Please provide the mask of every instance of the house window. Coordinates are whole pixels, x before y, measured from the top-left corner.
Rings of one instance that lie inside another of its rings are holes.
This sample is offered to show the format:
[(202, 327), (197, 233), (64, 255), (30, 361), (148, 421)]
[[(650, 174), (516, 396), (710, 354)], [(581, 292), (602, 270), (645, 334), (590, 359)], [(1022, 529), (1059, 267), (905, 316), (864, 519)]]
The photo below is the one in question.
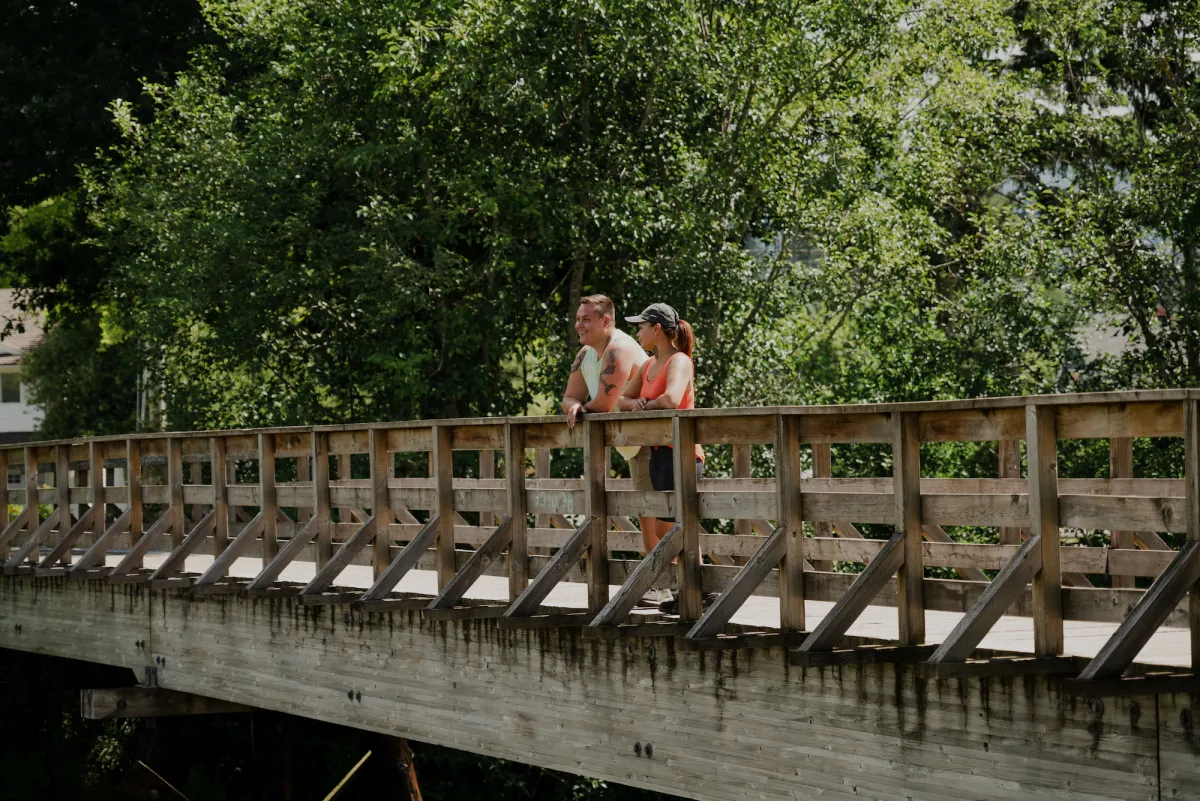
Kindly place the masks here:
[(15, 372), (5, 372), (0, 374), (0, 403), (21, 403), (20, 381), (19, 374)]

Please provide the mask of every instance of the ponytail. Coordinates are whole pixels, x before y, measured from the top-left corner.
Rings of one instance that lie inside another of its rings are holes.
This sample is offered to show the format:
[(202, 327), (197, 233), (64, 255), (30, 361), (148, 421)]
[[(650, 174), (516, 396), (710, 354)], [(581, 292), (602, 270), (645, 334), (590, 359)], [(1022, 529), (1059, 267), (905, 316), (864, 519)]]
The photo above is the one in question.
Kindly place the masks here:
[(676, 349), (691, 358), (695, 347), (695, 338), (693, 330), (690, 324), (685, 320), (679, 319), (678, 326), (671, 336), (672, 343)]

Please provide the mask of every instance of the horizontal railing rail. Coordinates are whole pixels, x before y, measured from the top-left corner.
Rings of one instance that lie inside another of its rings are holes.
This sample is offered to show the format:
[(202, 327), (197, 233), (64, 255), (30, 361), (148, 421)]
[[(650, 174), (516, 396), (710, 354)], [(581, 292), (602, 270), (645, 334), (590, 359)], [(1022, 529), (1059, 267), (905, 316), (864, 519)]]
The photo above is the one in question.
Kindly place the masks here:
[[(562, 417), (480, 418), (249, 430), (152, 433), (0, 446), (0, 498), (21, 510), (0, 530), (0, 561), (6, 574), (63, 575), (209, 593), (291, 594), (310, 604), (347, 602), (417, 609), (434, 618), (494, 616), (507, 626), (585, 625), (590, 636), (620, 636), (625, 629), (673, 634), (704, 648), (729, 640), (733, 618), (753, 596), (778, 599), (778, 640), (795, 645), (794, 663), (815, 666), (839, 659), (850, 628), (869, 606), (895, 606), (900, 651), (936, 675), (958, 675), (1002, 615), (1031, 617), (1037, 671), (1078, 670), (1064, 655), (1064, 621), (1119, 622), (1111, 640), (1080, 674), (1085, 680), (1120, 676), (1159, 627), (1189, 628), (1193, 663), (1200, 657), (1200, 466), (1197, 444), (1200, 391), (1191, 389), (845, 406), (752, 408), (590, 415), (572, 429)], [(612, 474), (609, 448), (672, 445), (678, 480), (675, 492), (644, 491)], [(941, 478), (921, 476), (921, 444), (999, 442), (995, 476)], [(1135, 438), (1183, 438), (1184, 471), (1174, 478), (1139, 478), (1132, 473)], [(868, 478), (833, 476), (830, 447), (876, 443), (890, 453), (892, 476)], [(1108, 439), (1108, 473), (1087, 478), (1058, 478), (1059, 442), (1074, 439)], [(679, 598), (678, 618), (632, 615), (635, 590), (650, 585), (674, 587)], [(732, 446), (732, 475), (697, 478), (687, 465), (695, 444)], [(643, 560), (636, 517), (673, 518), (673, 532)], [(480, 604), (462, 600), (484, 574), (508, 577), (508, 602)], [(925, 644), (927, 610), (963, 613), (958, 625), (937, 650)], [(550, 449), (582, 449), (582, 471), (574, 478), (549, 477)], [(577, 582), (587, 596), (573, 612), (541, 607), (563, 582)], [(995, 527), (997, 544), (957, 542), (945, 529), (958, 526)], [(1064, 545), (1061, 529), (1106, 530), (1106, 546)], [(412, 570), (437, 571), (436, 592), (399, 591)], [(370, 565), (371, 589), (345, 587), (338, 578), (353, 565)], [(753, 446), (769, 446), (774, 475), (751, 477)], [(819, 624), (808, 627), (806, 601), (834, 602)], [(455, 475), (454, 452), (478, 452), (467, 476)], [(863, 537), (861, 526), (890, 525), (890, 540)], [(705, 520), (729, 520), (732, 534), (708, 533)], [(258, 560), (256, 577), (234, 569), (240, 559)], [(1185, 534), (1183, 549), (1171, 549), (1163, 534)], [(836, 572), (835, 563), (863, 564), (861, 572)], [(953, 579), (927, 576), (928, 567), (954, 571)], [(1149, 592), (1136, 586), (1138, 577), (1155, 578)]]

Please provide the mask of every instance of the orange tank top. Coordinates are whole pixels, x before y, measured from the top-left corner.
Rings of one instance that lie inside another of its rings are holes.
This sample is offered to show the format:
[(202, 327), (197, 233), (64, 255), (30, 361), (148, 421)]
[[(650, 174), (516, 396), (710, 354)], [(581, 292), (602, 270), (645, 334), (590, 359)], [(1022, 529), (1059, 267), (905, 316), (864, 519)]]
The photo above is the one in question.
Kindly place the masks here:
[[(651, 367), (656, 363), (656, 359), (652, 358), (648, 359), (643, 367), (641, 390), (638, 397), (650, 400), (657, 399), (665, 392), (667, 380), (667, 368), (671, 360), (682, 353), (678, 352), (670, 357), (653, 380), (648, 378)], [(689, 384), (677, 408), (681, 410), (694, 409), (694, 382)], [(697, 458), (704, 462), (705, 457), (702, 447), (697, 443), (696, 448)]]

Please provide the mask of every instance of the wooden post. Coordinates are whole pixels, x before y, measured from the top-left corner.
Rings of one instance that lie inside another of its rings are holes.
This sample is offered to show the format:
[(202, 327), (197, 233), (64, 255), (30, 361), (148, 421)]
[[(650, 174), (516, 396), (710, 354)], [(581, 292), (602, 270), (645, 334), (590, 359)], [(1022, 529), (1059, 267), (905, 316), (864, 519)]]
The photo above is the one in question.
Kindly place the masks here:
[[(542, 479), (551, 477), (551, 451), (547, 448), (535, 449), (534, 472), (535, 478)], [(551, 515), (544, 513), (537, 514), (535, 524), (537, 528), (549, 528), (551, 525)]]
[(217, 436), (210, 439), (211, 470), (211, 479), (214, 501), (213, 507), (214, 515), (213, 550), (214, 557), (219, 555), (227, 548), (229, 531), (229, 515), (226, 468), (228, 463), (226, 458), (227, 450), (224, 437)]
[[(127, 458), (126, 483), (128, 490), (128, 506), (130, 513), (130, 544), (131, 548), (139, 542), (144, 535), (144, 524), (142, 494), (142, 470), (139, 441), (134, 439), (126, 439)], [(140, 559), (135, 566), (142, 567)]]
[(528, 584), (527, 500), (525, 488), (525, 427), (511, 422), (505, 423), (505, 472), (508, 507), (512, 534), (509, 550), (509, 599), (514, 600), (524, 591)]
[[(745, 444), (736, 444), (732, 446), (733, 466), (733, 478), (751, 478), (751, 462), (752, 446)], [(734, 525), (734, 535), (739, 536), (749, 536), (753, 534), (751, 519), (736, 519)]]
[(10, 517), (8, 509), (9, 505), (9, 452), (6, 450), (0, 450), (0, 473), (3, 477), (3, 484), (0, 488), (0, 502), (3, 508), (3, 526), (0, 526), (0, 530), (9, 523)]
[(320, 571), (328, 562), (332, 555), (332, 535), (328, 440), (327, 434), (312, 432), (311, 437), (312, 467), (312, 477), (317, 530), (315, 540), (315, 552), (316, 570)]
[[(998, 478), (1021, 478), (1020, 445), (1019, 440), (999, 440), (998, 445)], [(1003, 545), (1019, 545), (1021, 541), (1021, 527), (999, 527), (999, 543)]]
[[(480, 464), (479, 473), (479, 479), (495, 479), (495, 451), (489, 449), (479, 451)], [(487, 528), (496, 526), (496, 517), (494, 513), (489, 511), (484, 511), (480, 513), (480, 527)]]
[(898, 573), (897, 600), (899, 619), (899, 640), (902, 645), (923, 645), (925, 638), (925, 612), (923, 592), (923, 538), (920, 481), (920, 459), (918, 415), (914, 413), (897, 413), (892, 414), (893, 432), (893, 488), (896, 511), (896, 530), (903, 534), (904, 555), (903, 564)]
[(584, 471), (585, 513), (591, 524), (590, 541), (587, 565), (589, 612), (596, 614), (606, 606), (609, 600), (608, 543), (608, 511), (606, 485), (609, 461), (609, 451), (605, 446), (605, 427), (603, 423), (584, 420)]
[(433, 471), (437, 493), (437, 513), (439, 517), (439, 530), (436, 557), (439, 590), (445, 587), (456, 573), (454, 533), (453, 474), (450, 426), (436, 425), (433, 428)]
[(264, 567), (278, 554), (277, 532), (278, 528), (275, 453), (275, 443), (273, 434), (259, 434), (258, 443), (260, 498), (260, 510), (263, 518), (262, 543), (262, 563)]
[(792, 415), (777, 414), (775, 418), (775, 473), (777, 497), (777, 528), (784, 529), (784, 555), (781, 562), (779, 586), (781, 631), (803, 631), (805, 627), (805, 601), (801, 489), (800, 432), (799, 417)]
[[(296, 457), (297, 471), (296, 482), (305, 482), (311, 480), (310, 463), (310, 457), (307, 455), (300, 455)], [(315, 507), (310, 507), (301, 505), (297, 509), (297, 532), (304, 523), (308, 521), (314, 512)]]
[[(1200, 542), (1200, 401), (1189, 399), (1184, 402), (1184, 418), (1185, 460), (1184, 471), (1187, 521), (1187, 537), (1190, 542)], [(1200, 672), (1200, 583), (1191, 587), (1189, 594), (1189, 621), (1192, 669), (1194, 673)]]
[[(199, 462), (190, 462), (185, 465), (186, 484), (195, 486), (201, 484), (202, 466)], [(189, 529), (197, 523), (205, 516), (199, 504), (192, 504), (192, 512), (189, 519)]]
[(1026, 431), (1029, 492), (1030, 536), (1039, 536), (1042, 555), (1041, 568), (1035, 576), (1033, 585), (1035, 652), (1036, 656), (1056, 656), (1062, 654), (1064, 645), (1062, 591), (1058, 505), (1055, 408), (1030, 405), (1026, 407)]
[[(1110, 439), (1110, 478), (1134, 478), (1133, 461), (1133, 439), (1128, 437)], [(1110, 547), (1120, 549), (1135, 549), (1135, 531), (1112, 530)], [(1131, 576), (1123, 576), (1113, 575), (1111, 579), (1111, 587), (1116, 588), (1124, 588), (1131, 589), (1135, 587), (1135, 578)]]
[(170, 506), (167, 513), (170, 517), (170, 542), (172, 551), (179, 547), (187, 533), (183, 499), (183, 477), (182, 444), (181, 440), (172, 437), (167, 439), (167, 481), (169, 489)]
[(394, 517), (391, 507), (389, 481), (394, 471), (394, 458), (387, 448), (387, 430), (373, 428), (370, 432), (369, 453), (371, 481), (373, 490), (372, 513), (375, 520), (376, 533), (372, 546), (372, 558), (373, 578), (377, 579), (387, 568), (390, 563), (391, 532), (390, 527)]
[[(694, 418), (672, 417), (675, 482), (673, 500), (676, 522), (681, 525), (682, 549), (677, 562), (679, 613), (681, 621), (698, 620), (702, 613), (701, 561), (699, 534), (698, 493), (696, 474), (696, 430)], [(607, 556), (607, 550), (601, 557)], [(607, 517), (602, 523), (607, 524)]]

